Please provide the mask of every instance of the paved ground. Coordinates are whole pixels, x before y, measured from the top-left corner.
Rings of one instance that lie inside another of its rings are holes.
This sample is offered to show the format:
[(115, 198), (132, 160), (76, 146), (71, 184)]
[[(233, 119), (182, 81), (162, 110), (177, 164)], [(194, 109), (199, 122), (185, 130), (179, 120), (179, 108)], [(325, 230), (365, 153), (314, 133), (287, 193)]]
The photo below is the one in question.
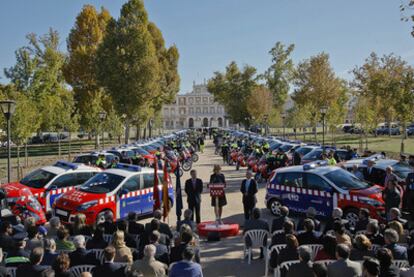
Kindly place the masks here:
[[(210, 206), (211, 201), (206, 185), (212, 172), (213, 164), (220, 164), (223, 170), (222, 171), (226, 178), (227, 183), (226, 194), (228, 204), (223, 211), (223, 218), (225, 222), (232, 222), (240, 224), (242, 227), (244, 221), (243, 212), (243, 207), (241, 201), (240, 185), (245, 173), (245, 169), (241, 167), (240, 171), (236, 171), (234, 166), (224, 166), (221, 157), (214, 154), (214, 146), (211, 141), (207, 141), (205, 152), (200, 155), (200, 159), (194, 166), (198, 173), (198, 177), (204, 181), (205, 187), (202, 198), (201, 217), (201, 221), (215, 220), (214, 209)], [(201, 256), (204, 276), (253, 276), (264, 276), (264, 260), (253, 260), (249, 266), (246, 261), (242, 259), (243, 243), (241, 234), (236, 237), (224, 239), (218, 242), (210, 243), (206, 241), (201, 241)], [(258, 200), (257, 207), (262, 210), (262, 216), (270, 221), (272, 216), (264, 206), (265, 190), (264, 184), (261, 184), (257, 196)], [(176, 218), (174, 208), (170, 215), (170, 225)], [(188, 172), (182, 178), (182, 185), (189, 176)], [(183, 198), (184, 207), (187, 208), (186, 197)], [(257, 251), (255, 258), (259, 256)]]

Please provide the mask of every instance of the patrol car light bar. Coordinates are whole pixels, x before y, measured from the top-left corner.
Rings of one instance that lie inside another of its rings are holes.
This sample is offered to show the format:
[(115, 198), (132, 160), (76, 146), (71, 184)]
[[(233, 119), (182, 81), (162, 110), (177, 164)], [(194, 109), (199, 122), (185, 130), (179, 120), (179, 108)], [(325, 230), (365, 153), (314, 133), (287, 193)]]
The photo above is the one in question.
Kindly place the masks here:
[(64, 161), (59, 161), (55, 163), (54, 166), (61, 167), (69, 168), (73, 170), (78, 168), (78, 165), (70, 162)]
[(322, 160), (318, 160), (316, 161), (304, 164), (303, 166), (303, 170), (308, 170), (313, 169), (317, 167), (326, 166), (328, 165), (327, 161)]
[(141, 171), (141, 167), (139, 166), (127, 164), (122, 163), (118, 163), (116, 166), (117, 169), (121, 169), (135, 172), (139, 172)]

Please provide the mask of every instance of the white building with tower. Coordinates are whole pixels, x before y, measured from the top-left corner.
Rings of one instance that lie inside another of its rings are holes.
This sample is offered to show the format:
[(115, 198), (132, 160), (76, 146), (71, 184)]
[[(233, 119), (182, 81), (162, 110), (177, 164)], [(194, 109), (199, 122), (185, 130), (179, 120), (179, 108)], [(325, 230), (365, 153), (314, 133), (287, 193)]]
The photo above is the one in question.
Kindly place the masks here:
[(214, 101), (214, 97), (208, 90), (206, 84), (200, 84), (196, 85), (194, 82), (193, 87), (193, 91), (185, 94), (178, 94), (174, 103), (169, 105), (164, 105), (162, 109), (163, 123), (164, 129), (201, 128), (199, 127), (228, 127), (229, 123), (223, 106)]

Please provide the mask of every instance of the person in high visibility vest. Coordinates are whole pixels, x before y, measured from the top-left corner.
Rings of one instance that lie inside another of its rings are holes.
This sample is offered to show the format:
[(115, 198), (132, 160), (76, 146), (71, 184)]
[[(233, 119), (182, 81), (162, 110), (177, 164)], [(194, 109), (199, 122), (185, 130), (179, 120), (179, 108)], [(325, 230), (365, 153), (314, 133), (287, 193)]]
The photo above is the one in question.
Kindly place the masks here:
[(95, 164), (96, 164), (96, 166), (101, 168), (104, 169), (106, 168), (106, 162), (105, 155), (101, 154), (100, 155), (99, 153), (98, 158)]
[(330, 152), (327, 157), (327, 159), (328, 165), (333, 166), (337, 164), (337, 163), (334, 157), (333, 152)]

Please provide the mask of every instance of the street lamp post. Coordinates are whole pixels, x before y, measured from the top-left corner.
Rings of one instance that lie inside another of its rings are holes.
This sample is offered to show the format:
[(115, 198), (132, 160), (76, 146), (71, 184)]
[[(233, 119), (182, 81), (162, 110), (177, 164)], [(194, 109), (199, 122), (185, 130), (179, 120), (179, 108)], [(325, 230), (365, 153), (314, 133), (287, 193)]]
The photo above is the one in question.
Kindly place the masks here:
[(326, 106), (322, 106), (320, 110), (320, 112), (322, 116), (322, 125), (323, 129), (322, 146), (323, 152), (325, 152), (325, 118), (327, 111), (328, 108)]
[(282, 115), (283, 130), (283, 139), (285, 139), (285, 123), (286, 115), (287, 114), (283, 113), (282, 113), (281, 117)]
[(0, 105), (7, 122), (7, 149), (8, 153), (7, 168), (7, 177), (8, 183), (10, 183), (11, 175), (11, 123), (11, 118), (15, 110), (16, 104), (16, 102), (12, 100), (3, 100), (5, 101), (0, 101)]
[(268, 114), (266, 114), (264, 115), (265, 127), (264, 125), (265, 129), (265, 136), (269, 135), (268, 134), (268, 122), (267, 124), (268, 118)]
[(103, 126), (103, 122), (104, 122), (107, 116), (107, 113), (105, 111), (101, 111), (100, 113), (99, 111), (99, 118), (101, 122), (102, 134), (102, 148), (103, 150), (105, 146), (104, 145), (104, 131), (102, 127)]

